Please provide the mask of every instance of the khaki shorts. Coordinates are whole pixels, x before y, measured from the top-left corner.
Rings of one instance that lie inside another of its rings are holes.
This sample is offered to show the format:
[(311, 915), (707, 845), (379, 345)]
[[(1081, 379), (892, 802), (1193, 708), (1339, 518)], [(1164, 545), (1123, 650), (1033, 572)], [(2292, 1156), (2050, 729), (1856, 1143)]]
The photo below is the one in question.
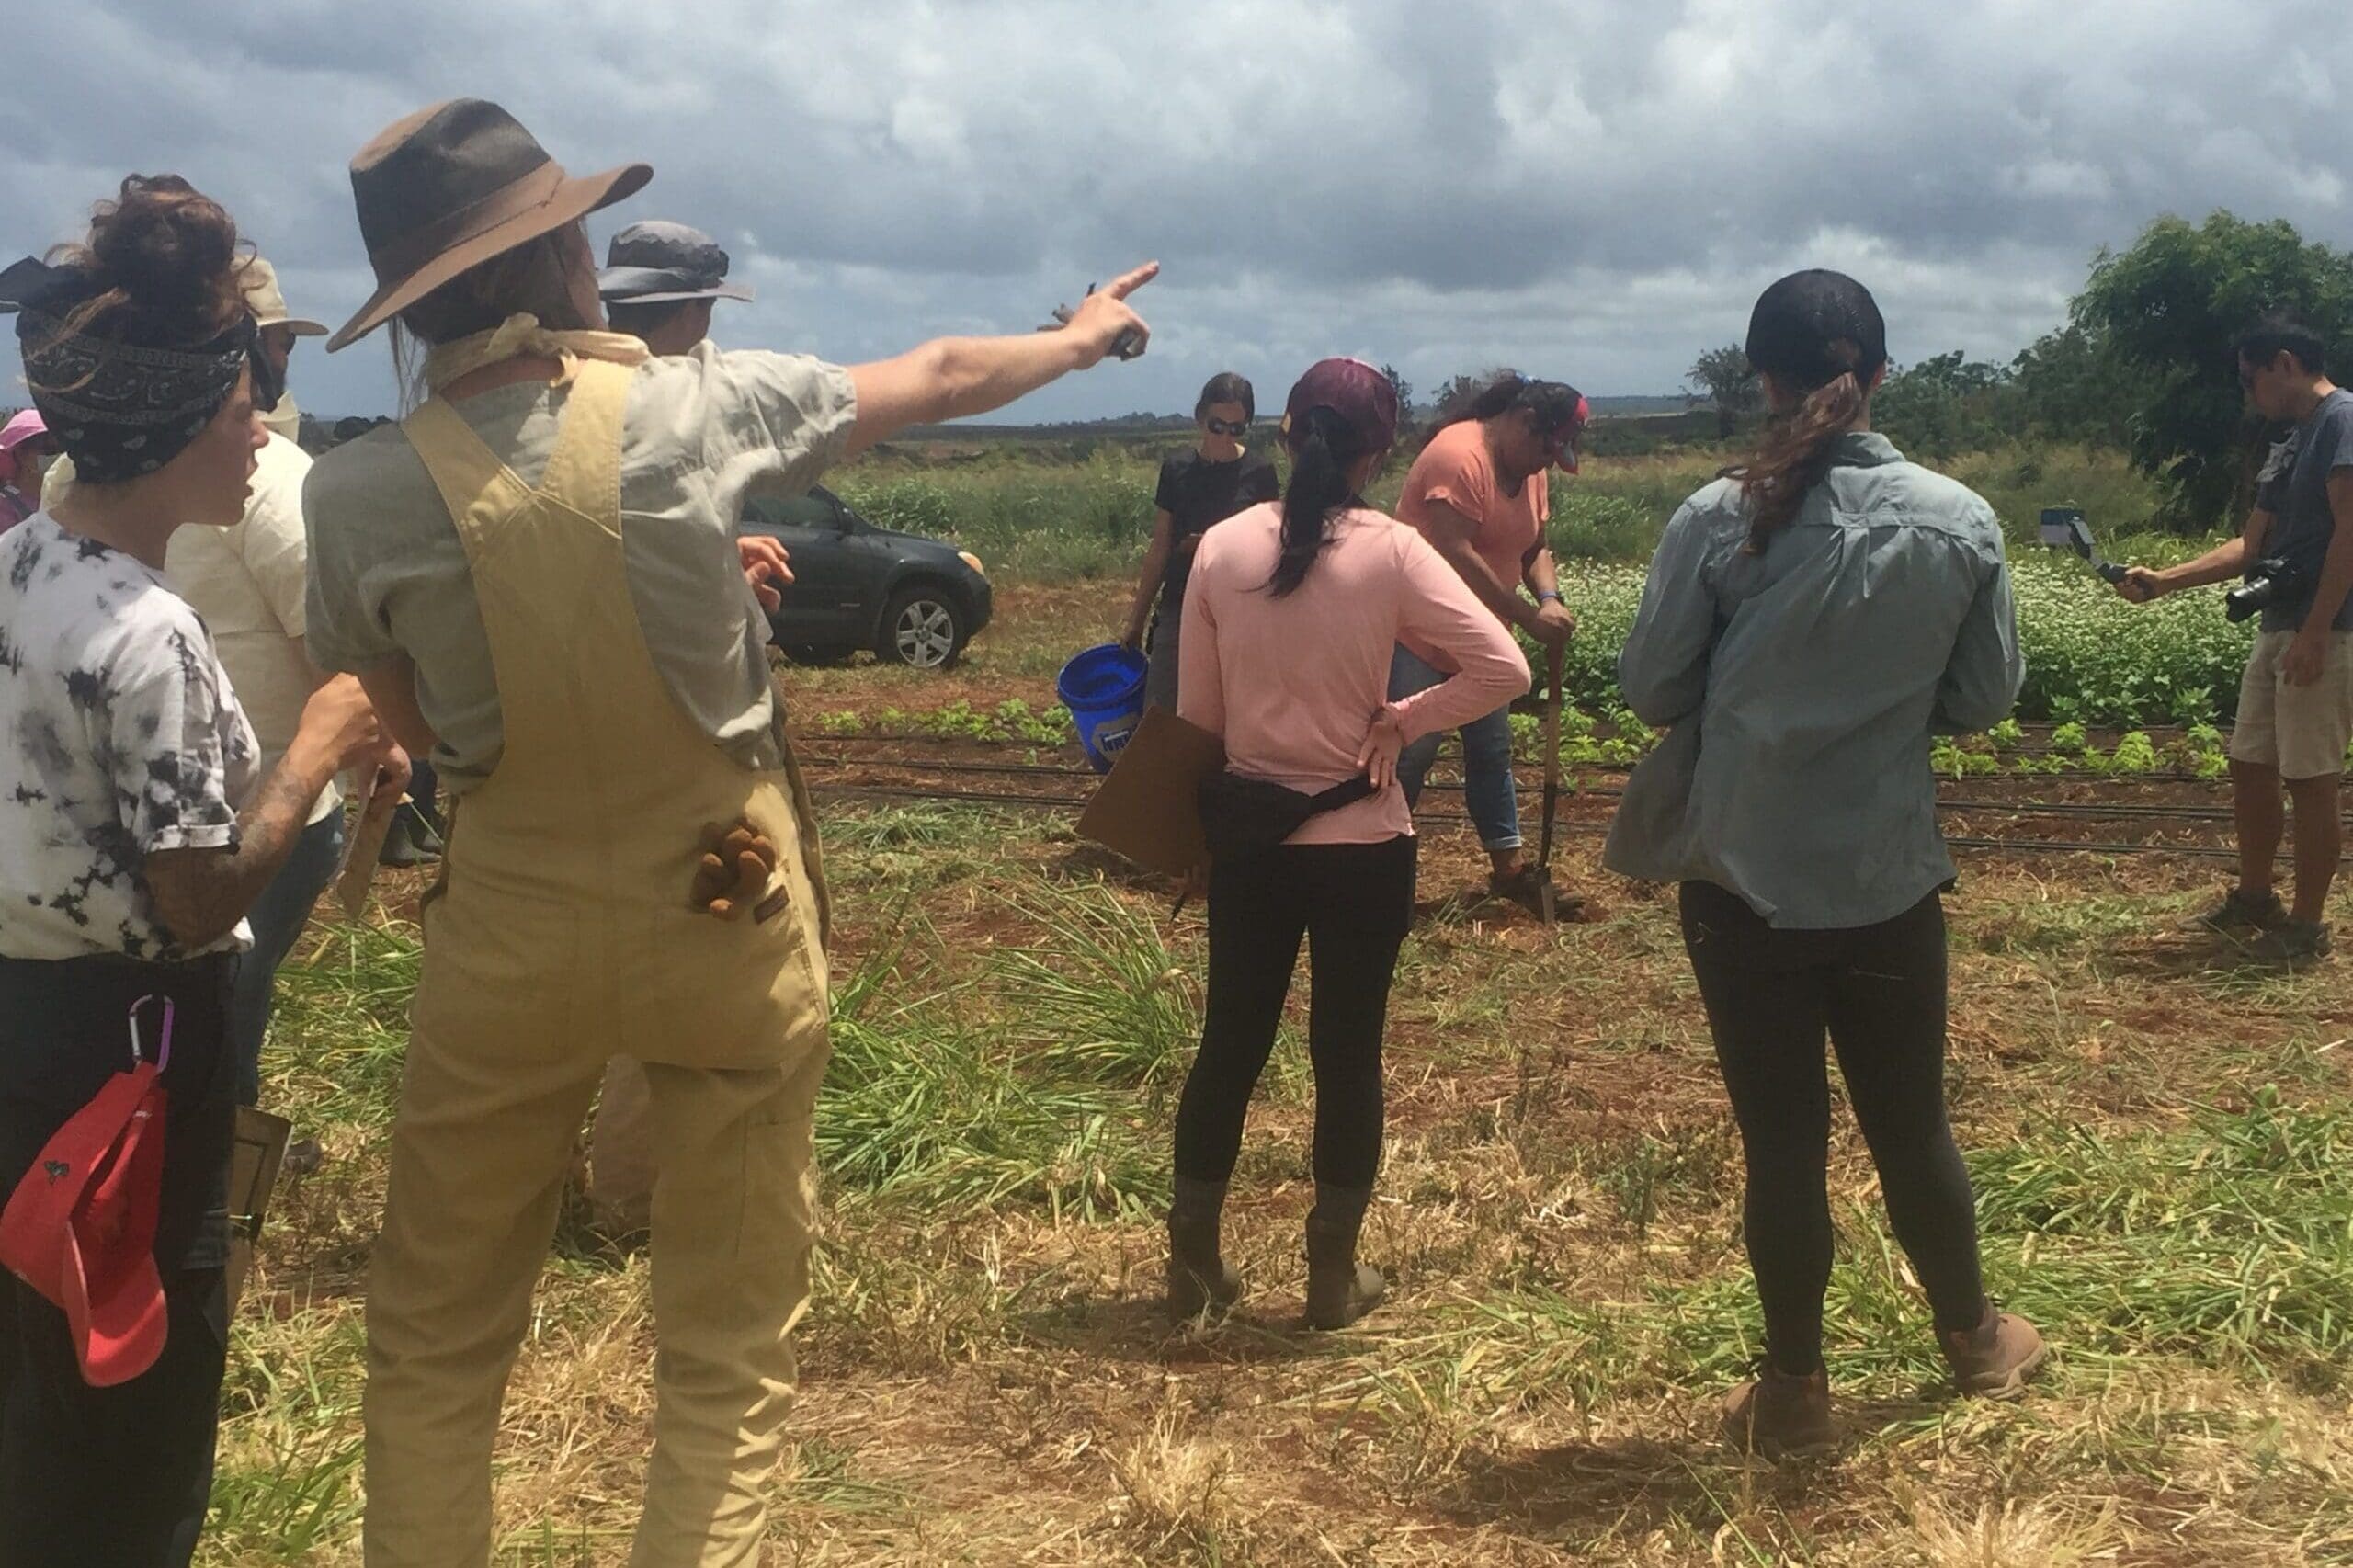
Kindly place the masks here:
[(2348, 742), (2353, 740), (2353, 632), (2331, 631), (2321, 677), (2309, 687), (2286, 684), (2279, 668), (2297, 633), (2291, 631), (2260, 632), (2243, 678), (2237, 718), (2228, 750), (2232, 760), (2275, 768), (2285, 779), (2299, 780), (2343, 773)]

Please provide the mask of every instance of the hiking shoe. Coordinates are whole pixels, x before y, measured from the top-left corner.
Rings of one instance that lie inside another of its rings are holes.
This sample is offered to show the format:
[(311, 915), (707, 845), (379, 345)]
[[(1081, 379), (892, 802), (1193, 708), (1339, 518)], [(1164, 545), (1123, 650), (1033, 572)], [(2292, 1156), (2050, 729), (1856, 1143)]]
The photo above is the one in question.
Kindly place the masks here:
[(2243, 945), (2246, 955), (2254, 961), (2291, 967), (2314, 962), (2329, 955), (2332, 943), (2326, 926), (2318, 922), (2303, 922), (2291, 919), (2257, 934)]
[(2027, 1378), (2040, 1365), (2048, 1350), (2038, 1330), (2024, 1318), (1998, 1311), (1988, 1301), (1981, 1323), (1973, 1329), (1939, 1333), (1938, 1341), (1961, 1392), (1998, 1400), (2013, 1400), (2022, 1395)]
[(1722, 1403), (1722, 1427), (1727, 1441), (1739, 1449), (1774, 1460), (1821, 1452), (1834, 1447), (1837, 1437), (1825, 1368), (1804, 1376), (1789, 1374), (1767, 1366), (1756, 1379), (1733, 1389)]
[(2239, 887), (2233, 887), (2215, 906), (2193, 916), (2189, 926), (2226, 935), (2244, 935), (2268, 931), (2289, 923), (2289, 912), (2274, 890), (2267, 890), (2257, 895)]

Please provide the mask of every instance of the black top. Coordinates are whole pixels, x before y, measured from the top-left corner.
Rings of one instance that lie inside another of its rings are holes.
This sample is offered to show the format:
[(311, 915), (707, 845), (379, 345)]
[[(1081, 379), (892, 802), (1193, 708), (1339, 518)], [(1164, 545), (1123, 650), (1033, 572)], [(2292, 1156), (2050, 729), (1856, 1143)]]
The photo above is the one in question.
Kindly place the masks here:
[[(2265, 494), (2274, 506), (2276, 535), (2264, 542), (2265, 556), (2287, 558), (2295, 573), (2296, 585), (2291, 597), (2265, 608), (2260, 625), (2265, 631), (2300, 630), (2316, 595), (2323, 564), (2336, 526), (2326, 485), (2334, 473), (2353, 468), (2353, 393), (2340, 387), (2323, 399), (2293, 434), (2293, 453)], [(2331, 624), (2334, 631), (2353, 631), (2353, 595), (2348, 596)]]
[(1251, 450), (1233, 461), (1212, 462), (1189, 447), (1163, 460), (1154, 497), (1155, 507), (1168, 511), (1173, 520), (1171, 555), (1164, 578), (1159, 608), (1165, 613), (1179, 613), (1189, 574), (1192, 553), (1182, 547), (1216, 524), (1256, 504), (1277, 499), (1280, 487), (1271, 458), (1262, 451)]

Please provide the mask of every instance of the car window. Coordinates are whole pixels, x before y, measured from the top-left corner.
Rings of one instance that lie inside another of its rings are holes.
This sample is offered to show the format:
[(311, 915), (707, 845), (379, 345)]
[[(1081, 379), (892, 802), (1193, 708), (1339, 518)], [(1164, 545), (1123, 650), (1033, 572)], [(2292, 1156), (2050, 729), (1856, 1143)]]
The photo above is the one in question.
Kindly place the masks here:
[(745, 499), (744, 522), (773, 528), (829, 528), (836, 526), (838, 504), (824, 491), (815, 491), (796, 496), (753, 495)]

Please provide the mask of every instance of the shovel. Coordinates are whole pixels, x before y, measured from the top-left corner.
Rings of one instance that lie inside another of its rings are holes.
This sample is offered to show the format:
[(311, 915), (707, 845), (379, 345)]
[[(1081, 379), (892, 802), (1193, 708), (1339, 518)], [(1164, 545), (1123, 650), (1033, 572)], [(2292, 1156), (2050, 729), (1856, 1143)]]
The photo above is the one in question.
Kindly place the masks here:
[(1544, 756), (1544, 778), (1541, 824), (1536, 870), (1543, 922), (1548, 926), (1558, 923), (1558, 895), (1549, 871), (1561, 781), (1560, 742), (1564, 650), (1555, 646), (1548, 654), (1548, 692), (1542, 728)]

